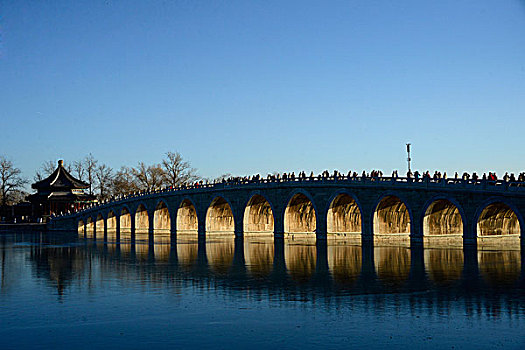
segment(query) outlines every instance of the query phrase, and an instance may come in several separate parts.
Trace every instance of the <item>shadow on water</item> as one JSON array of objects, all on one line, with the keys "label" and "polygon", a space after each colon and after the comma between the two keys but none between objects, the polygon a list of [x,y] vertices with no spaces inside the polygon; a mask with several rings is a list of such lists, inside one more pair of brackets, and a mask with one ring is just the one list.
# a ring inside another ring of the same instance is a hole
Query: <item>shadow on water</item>
[{"label": "shadow on water", "polygon": [[243,292],[280,301],[294,300],[307,301],[320,298],[345,302],[351,296],[381,296],[396,295],[409,304],[424,303],[428,309],[450,307],[451,303],[460,300],[467,313],[475,313],[481,305],[495,315],[503,310],[523,315],[524,286],[523,257],[519,251],[478,251],[474,249],[431,249],[396,247],[381,247],[325,243],[299,242],[285,239],[260,237],[199,239],[194,235],[180,235],[173,244],[163,240],[151,244],[141,241],[124,240],[120,243],[75,239],[32,234],[26,235],[1,235],[2,282],[0,292],[10,292],[8,283],[17,271],[11,266],[18,249],[23,248],[37,277],[56,289],[58,295],[63,296],[71,285],[80,281],[90,288],[95,285],[94,280],[103,276],[112,276],[127,283],[131,281],[160,288],[188,286],[211,286],[222,293],[236,293]]}]

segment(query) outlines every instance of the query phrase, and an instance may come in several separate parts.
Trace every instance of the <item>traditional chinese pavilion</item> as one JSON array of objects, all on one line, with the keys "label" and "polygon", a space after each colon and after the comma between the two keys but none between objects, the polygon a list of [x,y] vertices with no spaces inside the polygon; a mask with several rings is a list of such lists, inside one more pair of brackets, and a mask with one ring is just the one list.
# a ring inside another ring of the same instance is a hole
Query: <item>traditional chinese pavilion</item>
[{"label": "traditional chinese pavilion", "polygon": [[44,217],[55,214],[65,213],[81,209],[90,203],[97,201],[95,196],[86,193],[83,191],[91,186],[89,184],[74,178],[64,167],[63,160],[59,160],[57,169],[47,178],[31,185],[38,192],[27,197],[32,204],[33,210],[33,215],[39,217]]}]

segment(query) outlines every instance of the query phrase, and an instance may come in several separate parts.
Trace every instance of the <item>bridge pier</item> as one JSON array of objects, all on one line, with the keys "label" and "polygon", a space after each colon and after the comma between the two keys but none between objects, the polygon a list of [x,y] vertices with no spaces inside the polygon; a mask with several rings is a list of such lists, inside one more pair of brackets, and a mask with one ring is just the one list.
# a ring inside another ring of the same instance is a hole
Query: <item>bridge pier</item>
[{"label": "bridge pier", "polygon": [[130,232],[130,236],[131,244],[134,245],[135,243],[136,233],[136,229],[135,224],[136,226],[135,214],[131,215],[130,213],[130,221],[131,225]]},{"label": "bridge pier", "polygon": [[120,243],[120,238],[121,234],[120,230],[120,215],[115,215],[116,219],[116,229],[115,227],[116,233],[116,242],[119,243]]},{"label": "bridge pier", "polygon": [[172,246],[176,245],[177,237],[177,212],[175,209],[175,212],[171,211],[169,212],[170,218],[170,243]]},{"label": "bridge pier", "polygon": [[363,209],[361,216],[361,241],[363,246],[369,246],[369,245],[373,246],[373,223],[372,214],[367,213]]},{"label": "bridge pier", "polygon": [[284,238],[284,232],[285,234],[284,225],[284,219],[276,215],[274,221],[274,237],[277,238],[281,239]]},{"label": "bridge pier", "polygon": [[103,222],[104,228],[103,233],[104,239],[103,237],[104,242],[107,242],[108,229],[107,226],[107,217],[103,217]]},{"label": "bridge pier", "polygon": [[201,211],[201,214],[197,216],[198,224],[198,238],[201,239],[205,239],[206,235],[206,212],[202,213]]},{"label": "bridge pier", "polygon": [[419,218],[413,218],[413,219],[410,225],[410,248],[414,248],[419,249],[423,247],[423,236],[422,225],[420,222]]},{"label": "bridge pier", "polygon": [[463,245],[464,249],[474,249],[474,251],[477,247],[477,222],[474,221],[474,214],[470,215],[465,218],[463,237]]},{"label": "bridge pier", "polygon": [[151,245],[149,246],[154,245],[154,228],[155,224],[154,219],[154,210],[150,210],[149,212],[148,210],[148,244]]}]

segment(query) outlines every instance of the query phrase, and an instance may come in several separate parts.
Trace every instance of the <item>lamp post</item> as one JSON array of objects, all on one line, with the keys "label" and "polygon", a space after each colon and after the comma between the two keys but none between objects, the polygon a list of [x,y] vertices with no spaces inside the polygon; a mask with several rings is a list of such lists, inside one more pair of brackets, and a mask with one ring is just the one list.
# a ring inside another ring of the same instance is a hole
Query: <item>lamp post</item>
[{"label": "lamp post", "polygon": [[410,154],[411,150],[410,149],[411,144],[409,143],[406,144],[408,157],[407,156],[408,168],[408,173],[411,174],[411,159]]}]

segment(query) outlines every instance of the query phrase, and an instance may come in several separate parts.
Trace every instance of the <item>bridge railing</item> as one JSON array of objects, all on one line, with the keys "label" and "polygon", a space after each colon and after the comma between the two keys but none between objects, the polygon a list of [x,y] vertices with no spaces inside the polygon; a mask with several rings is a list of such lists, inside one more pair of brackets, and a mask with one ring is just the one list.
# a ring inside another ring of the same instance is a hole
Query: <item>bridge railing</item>
[{"label": "bridge railing", "polygon": [[437,178],[428,177],[410,178],[406,177],[362,176],[333,175],[327,176],[288,176],[282,177],[268,177],[264,178],[260,177],[252,179],[248,178],[239,178],[232,180],[213,183],[197,183],[189,185],[184,185],[173,188],[169,187],[147,191],[140,191],[114,197],[110,199],[99,202],[76,212],[66,213],[55,215],[54,218],[75,215],[79,212],[88,211],[94,208],[101,208],[128,201],[135,198],[148,196],[163,193],[183,192],[207,189],[230,189],[243,187],[249,185],[276,185],[280,184],[301,182],[323,184],[336,183],[352,183],[357,185],[368,186],[388,185],[413,186],[423,188],[436,188],[465,189],[479,191],[516,192],[525,193],[525,182],[513,182],[501,180],[493,181],[481,179]]}]

